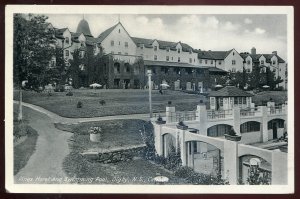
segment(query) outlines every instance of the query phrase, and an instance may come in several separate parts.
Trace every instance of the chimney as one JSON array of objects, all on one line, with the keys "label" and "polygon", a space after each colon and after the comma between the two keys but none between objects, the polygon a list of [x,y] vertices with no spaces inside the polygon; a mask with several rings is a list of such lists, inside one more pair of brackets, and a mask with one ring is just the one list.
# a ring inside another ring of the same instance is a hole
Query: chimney
[{"label": "chimney", "polygon": [[273,51],[272,53],[273,55],[277,55],[277,51]]},{"label": "chimney", "polygon": [[256,48],[254,46],[251,50],[251,55],[256,55]]}]

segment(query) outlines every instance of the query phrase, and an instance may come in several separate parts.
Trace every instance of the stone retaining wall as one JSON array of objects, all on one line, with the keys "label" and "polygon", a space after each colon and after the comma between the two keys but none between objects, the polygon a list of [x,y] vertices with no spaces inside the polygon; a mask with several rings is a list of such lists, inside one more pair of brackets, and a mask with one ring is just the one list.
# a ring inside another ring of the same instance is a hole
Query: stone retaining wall
[{"label": "stone retaining wall", "polygon": [[123,161],[129,161],[133,159],[133,157],[142,156],[143,153],[146,147],[145,143],[140,145],[136,145],[132,146],[122,147],[110,149],[95,149],[81,153],[83,156],[90,160],[99,162],[107,164],[108,163],[113,163]]}]

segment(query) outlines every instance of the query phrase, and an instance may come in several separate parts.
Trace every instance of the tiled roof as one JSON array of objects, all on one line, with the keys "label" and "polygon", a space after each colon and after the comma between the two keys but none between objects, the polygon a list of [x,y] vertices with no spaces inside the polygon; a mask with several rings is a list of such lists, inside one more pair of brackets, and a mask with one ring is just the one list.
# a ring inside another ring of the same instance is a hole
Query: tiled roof
[{"label": "tiled roof", "polygon": [[215,72],[228,73],[228,72],[219,68],[215,67],[210,67],[208,68],[209,72]]},{"label": "tiled roof", "polygon": [[196,66],[197,65],[192,65],[187,63],[175,62],[159,61],[144,60],[144,65],[147,66],[162,66],[177,67],[194,68],[199,68],[204,69],[204,67]]},{"label": "tiled roof", "polygon": [[[152,48],[152,44],[155,40],[156,39],[150,39],[134,37],[131,37],[134,42],[139,46],[140,44],[144,44],[145,47]],[[160,40],[156,40],[158,42],[160,50],[161,49],[171,48],[169,49],[172,50],[177,50],[176,48],[176,44],[177,46],[178,42],[173,42]],[[193,50],[193,48],[187,44],[183,43],[180,42],[183,51],[188,52],[191,50]]]},{"label": "tiled roof", "polygon": [[93,45],[97,43],[97,38],[95,38],[91,36],[86,36],[86,44],[89,45]]},{"label": "tiled roof", "polygon": [[63,39],[64,37],[63,38],[63,33],[68,29],[66,28],[62,28],[60,29],[55,29],[55,37]]},{"label": "tiled roof", "polygon": [[214,91],[210,92],[209,96],[212,97],[252,97],[253,95],[236,87],[232,86],[227,86],[217,91]]},{"label": "tiled roof", "polygon": [[119,23],[109,28],[100,34],[97,39],[97,42],[100,43],[110,34]]},{"label": "tiled roof", "polygon": [[[251,56],[253,62],[259,62],[259,58],[262,56],[264,56],[266,58],[266,62],[269,63],[271,63],[271,59],[274,55],[274,54],[254,54],[254,55],[252,54],[243,53],[239,54],[243,57],[244,60],[248,55]],[[277,57],[279,63],[285,63],[285,62],[282,58],[277,55],[275,55]]]},{"label": "tiled roof", "polygon": [[209,59],[220,60],[224,60],[232,50],[226,51],[201,51],[201,49],[198,53],[198,58],[201,59]]}]

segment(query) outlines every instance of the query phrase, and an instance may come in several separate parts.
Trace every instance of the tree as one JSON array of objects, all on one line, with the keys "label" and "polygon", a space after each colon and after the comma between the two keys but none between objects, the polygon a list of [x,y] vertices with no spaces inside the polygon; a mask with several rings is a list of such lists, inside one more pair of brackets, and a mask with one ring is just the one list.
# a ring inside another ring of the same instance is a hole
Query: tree
[{"label": "tree", "polygon": [[19,94],[20,98],[19,107],[19,113],[18,120],[22,120],[22,82],[26,80],[29,88],[33,90],[38,91],[40,86],[44,86],[48,80],[47,69],[54,54],[54,47],[55,49],[54,40],[54,34],[52,30],[47,30],[47,17],[42,15],[28,15],[29,19],[25,19],[24,15],[18,14],[14,14],[14,28],[13,35],[14,33],[13,50],[13,78],[15,87],[19,87]]}]

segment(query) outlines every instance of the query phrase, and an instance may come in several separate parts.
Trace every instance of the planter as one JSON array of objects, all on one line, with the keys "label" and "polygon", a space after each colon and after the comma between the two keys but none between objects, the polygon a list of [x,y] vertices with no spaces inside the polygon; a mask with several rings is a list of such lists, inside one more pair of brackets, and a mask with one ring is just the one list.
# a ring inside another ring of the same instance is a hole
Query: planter
[{"label": "planter", "polygon": [[96,134],[90,133],[90,141],[95,142],[100,142],[101,140],[101,134],[99,133]]},{"label": "planter", "polygon": [[224,134],[225,138],[226,139],[232,141],[240,141],[241,139],[241,135],[234,135]]},{"label": "planter", "polygon": [[155,120],[156,124],[166,124],[166,121],[161,120],[157,120],[156,122]]},{"label": "planter", "polygon": [[177,128],[183,130],[187,130],[188,128],[188,126],[178,125],[177,124]]}]

